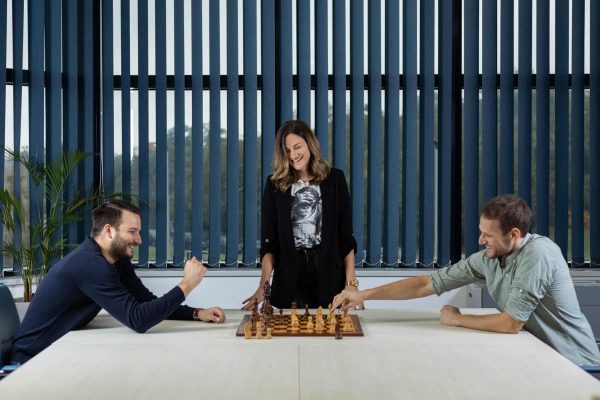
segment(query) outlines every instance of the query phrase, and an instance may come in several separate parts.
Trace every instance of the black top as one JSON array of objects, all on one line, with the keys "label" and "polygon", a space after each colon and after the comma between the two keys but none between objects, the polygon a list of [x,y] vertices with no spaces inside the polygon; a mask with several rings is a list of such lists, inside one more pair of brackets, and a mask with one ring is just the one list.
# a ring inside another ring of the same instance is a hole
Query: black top
[{"label": "black top", "polygon": [[43,350],[55,341],[70,331],[84,326],[94,318],[97,314],[103,308],[119,321],[137,332],[142,333],[167,318],[172,319],[192,320],[194,308],[179,305],[186,299],[178,285],[159,299],[145,287],[135,273],[133,266],[129,260],[121,260],[111,265],[102,254],[99,246],[92,238],[87,238],[79,247],[70,253],[54,266],[44,278],[37,289],[13,343],[12,352],[12,361],[23,363]]},{"label": "black top", "polygon": [[[343,259],[352,250],[356,251],[356,242],[353,235],[351,206],[349,193],[344,174],[341,170],[332,168],[329,175],[320,185],[322,201],[322,212],[321,243],[318,249],[319,264],[318,291],[319,304],[309,306],[314,307],[322,306],[327,307],[335,295],[344,288],[346,279]],[[260,254],[261,261],[266,252],[274,255],[274,268],[272,284],[271,304],[279,308],[289,308],[296,297],[296,289],[298,285],[299,257],[295,248],[291,218],[291,200],[290,188],[285,192],[279,191],[269,177],[263,193],[261,227],[262,237]]]}]

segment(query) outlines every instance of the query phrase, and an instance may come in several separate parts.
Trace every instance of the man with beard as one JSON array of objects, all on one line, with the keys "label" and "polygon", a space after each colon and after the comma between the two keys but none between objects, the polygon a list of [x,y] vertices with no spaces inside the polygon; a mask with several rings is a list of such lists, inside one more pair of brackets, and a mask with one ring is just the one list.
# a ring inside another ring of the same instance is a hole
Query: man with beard
[{"label": "man with beard", "polygon": [[558,246],[546,237],[529,233],[532,213],[525,201],[514,195],[503,195],[494,198],[485,206],[481,214],[479,228],[481,232],[479,243],[484,249],[451,266],[437,270],[429,276],[413,277],[359,292],[344,290],[333,299],[332,308],[349,309],[365,300],[386,299],[412,299],[445,292],[475,282],[485,283],[491,296],[499,307],[500,313],[488,315],[462,315],[458,308],[446,304],[441,310],[441,324],[502,333],[517,333],[524,327],[538,338],[578,365],[600,364],[600,354],[589,323],[581,311],[567,265]]},{"label": "man with beard", "polygon": [[180,283],[164,295],[158,298],[145,287],[135,273],[131,260],[134,247],[141,243],[140,231],[141,227],[140,209],[123,200],[111,200],[93,209],[93,224],[91,234],[83,243],[54,266],[39,285],[13,343],[12,350],[12,362],[24,363],[70,331],[83,327],[93,319],[102,308],[122,323],[141,334],[165,319],[194,320],[220,323],[226,319],[223,310],[217,307],[203,309],[180,305],[192,290],[202,281],[206,268],[195,257],[187,261],[184,268],[184,275]]}]

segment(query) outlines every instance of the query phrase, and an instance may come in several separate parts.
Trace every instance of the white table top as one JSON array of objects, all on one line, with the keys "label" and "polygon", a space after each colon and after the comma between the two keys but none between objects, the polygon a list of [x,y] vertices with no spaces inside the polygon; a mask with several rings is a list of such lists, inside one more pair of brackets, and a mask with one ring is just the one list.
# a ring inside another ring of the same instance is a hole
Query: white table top
[{"label": "white table top", "polygon": [[[600,395],[600,383],[549,347],[525,331],[515,335],[490,333],[440,325],[438,310],[376,310],[356,311],[362,322],[365,337],[345,337],[342,341],[327,337],[276,337],[271,340],[248,340],[234,336],[243,314],[239,311],[229,310],[225,324],[209,324],[186,321],[164,321],[144,334],[138,334],[105,315],[98,316],[86,329],[69,333],[19,369],[0,382],[0,398],[77,399],[334,399],[507,399],[590,399]],[[463,310],[468,313],[488,313],[492,310]]]}]

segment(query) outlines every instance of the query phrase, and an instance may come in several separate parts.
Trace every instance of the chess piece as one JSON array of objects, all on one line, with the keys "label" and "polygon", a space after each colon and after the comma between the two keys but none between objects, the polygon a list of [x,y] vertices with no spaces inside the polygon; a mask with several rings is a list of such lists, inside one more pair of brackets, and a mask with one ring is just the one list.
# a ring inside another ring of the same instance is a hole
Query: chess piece
[{"label": "chess piece", "polygon": [[343,339],[343,334],[342,330],[340,326],[341,324],[336,321],[335,324],[335,338],[336,340]]},{"label": "chess piece", "polygon": [[251,339],[252,337],[252,331],[251,324],[250,322],[246,322],[244,325],[244,338],[247,339]]},{"label": "chess piece", "polygon": [[317,333],[320,333],[324,330],[325,324],[324,320],[322,315],[317,314],[316,321],[316,325],[315,329]]},{"label": "chess piece", "polygon": [[311,315],[310,314],[309,309],[309,305],[307,304],[305,304],[305,311],[304,315],[307,316]]},{"label": "chess piece", "polygon": [[269,329],[271,326],[271,316],[269,314],[265,314],[264,317],[264,323],[265,329]]},{"label": "chess piece", "polygon": [[323,314],[323,309],[320,305],[319,308],[317,310],[317,317],[321,316],[322,318]]},{"label": "chess piece", "polygon": [[272,306],[270,302],[271,291],[271,287],[269,282],[268,280],[264,282],[263,289],[264,297],[261,312],[266,315],[272,316],[273,310]]},{"label": "chess piece", "polygon": [[259,319],[256,323],[256,339],[262,339],[263,334],[262,329],[263,331],[263,322]]},{"label": "chess piece", "polygon": [[334,316],[334,318],[330,318],[332,319],[328,322],[328,333],[333,334],[335,333],[335,328],[337,324],[337,320]]},{"label": "chess piece", "polygon": [[299,329],[299,321],[297,315],[294,313],[292,313],[291,316],[291,330],[294,331],[298,331]]},{"label": "chess piece", "polygon": [[269,327],[268,326],[267,331],[266,339],[272,339],[272,329],[273,328]]},{"label": "chess piece", "polygon": [[342,328],[343,332],[353,332],[354,330],[354,329],[352,325],[351,326],[352,322],[350,317],[346,315],[346,318],[343,324],[343,326]]},{"label": "chess piece", "polygon": [[307,324],[306,329],[308,333],[313,333],[314,327],[313,321],[313,317],[312,316],[308,316],[308,320]]},{"label": "chess piece", "polygon": [[255,330],[256,328],[256,323],[259,318],[258,307],[258,302],[255,298],[254,303],[252,309],[251,317],[250,318],[252,326],[252,330]]}]

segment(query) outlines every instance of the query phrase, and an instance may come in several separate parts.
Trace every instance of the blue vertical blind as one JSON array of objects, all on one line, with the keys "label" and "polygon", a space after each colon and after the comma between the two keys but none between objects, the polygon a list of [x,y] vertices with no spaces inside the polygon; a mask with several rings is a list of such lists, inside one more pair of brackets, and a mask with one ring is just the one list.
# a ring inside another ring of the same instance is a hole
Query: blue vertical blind
[{"label": "blue vertical blind", "polygon": [[[0,125],[12,128],[2,130],[2,144],[19,149],[26,147],[32,157],[45,162],[78,147],[102,156],[88,162],[69,190],[92,186],[95,170],[105,190],[133,191],[144,200],[142,244],[137,255],[139,266],[181,266],[190,255],[201,258],[211,266],[257,266],[261,192],[271,171],[274,135],[280,123],[291,118],[305,119],[316,131],[324,156],[336,167],[345,170],[352,198],[353,225],[358,244],[356,263],[363,266],[443,266],[456,261],[451,245],[458,231],[449,226],[458,213],[463,224],[460,241],[463,256],[477,251],[479,210],[493,195],[515,192],[529,202],[536,216],[533,231],[553,237],[574,266],[600,264],[600,145],[600,83],[600,6],[593,1],[402,0],[334,0],[154,1],[48,2],[0,1],[0,52],[0,63],[7,72],[0,77]],[[1,164],[2,187],[10,185],[25,196],[42,196],[21,184],[18,165]],[[27,127],[21,126],[24,100],[28,102]],[[73,234],[81,238],[90,227],[88,222]],[[451,200],[457,192],[464,201],[457,209]],[[454,98],[456,84],[462,91],[462,100]],[[463,163],[458,169],[452,161],[459,155]],[[454,10],[457,4],[462,7],[461,21]],[[455,121],[462,121],[460,130],[453,129]]]}]

